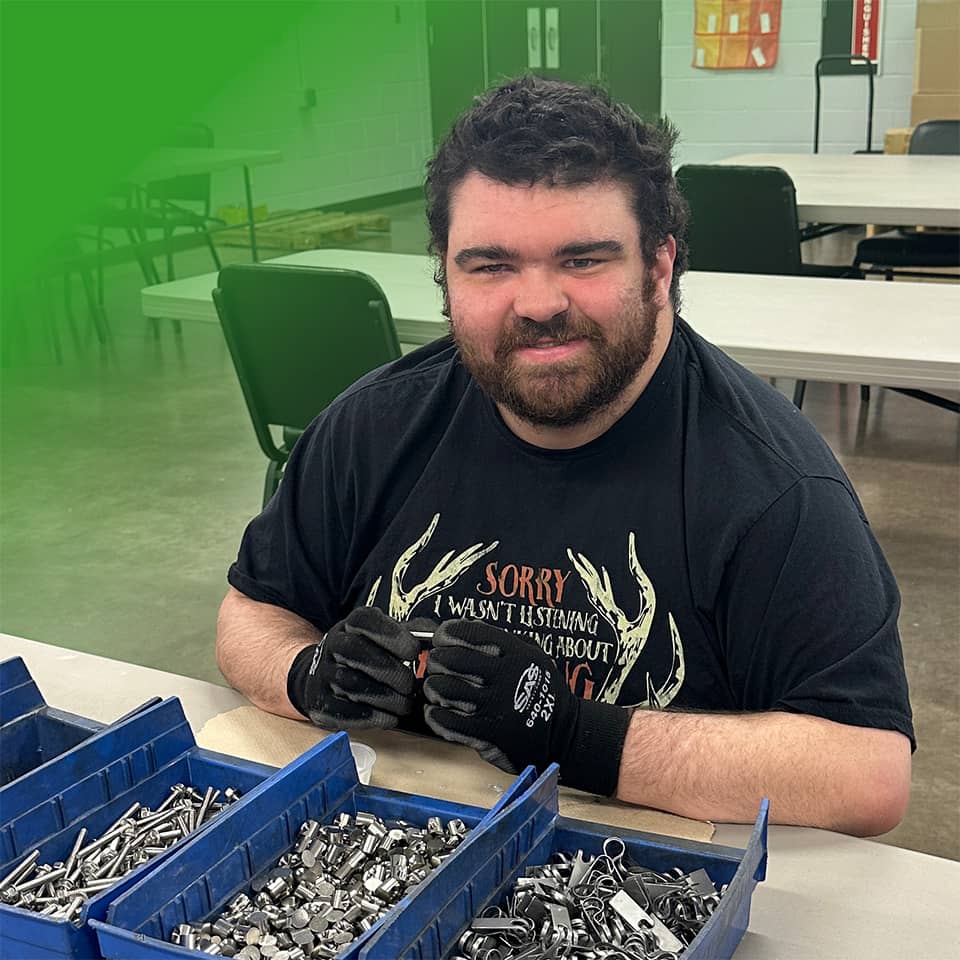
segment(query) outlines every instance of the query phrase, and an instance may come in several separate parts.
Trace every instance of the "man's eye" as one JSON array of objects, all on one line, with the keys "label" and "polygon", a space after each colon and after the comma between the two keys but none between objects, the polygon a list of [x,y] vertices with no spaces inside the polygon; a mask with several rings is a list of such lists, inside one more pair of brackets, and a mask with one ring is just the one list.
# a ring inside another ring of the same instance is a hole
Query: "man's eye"
[{"label": "man's eye", "polygon": [[485,264],[476,268],[475,272],[479,273],[494,274],[500,273],[507,269],[507,264]]},{"label": "man's eye", "polygon": [[567,264],[571,266],[575,269],[585,269],[596,265],[602,262],[601,260],[593,258],[574,258],[567,261]]}]

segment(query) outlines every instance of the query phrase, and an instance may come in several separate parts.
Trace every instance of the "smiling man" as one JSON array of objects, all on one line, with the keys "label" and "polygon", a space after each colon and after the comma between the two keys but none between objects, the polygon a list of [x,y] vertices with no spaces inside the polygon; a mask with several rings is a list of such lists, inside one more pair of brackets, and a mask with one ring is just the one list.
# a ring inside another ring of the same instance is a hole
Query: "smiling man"
[{"label": "smiling man", "polygon": [[781,395],[700,338],[677,314],[687,212],[671,173],[672,133],[667,126],[646,124],[598,90],[528,77],[492,89],[460,118],[428,166],[427,213],[451,335],[363,378],[322,413],[297,445],[278,493],[245,533],[218,625],[218,659],[227,679],[262,708],[338,730],[410,725],[469,746],[506,771],[557,761],[567,785],[699,818],[748,822],[768,795],[774,820],[865,834],[882,833],[900,821],[908,798],[913,731],[897,626],[900,595],[848,479],[812,425]]}]

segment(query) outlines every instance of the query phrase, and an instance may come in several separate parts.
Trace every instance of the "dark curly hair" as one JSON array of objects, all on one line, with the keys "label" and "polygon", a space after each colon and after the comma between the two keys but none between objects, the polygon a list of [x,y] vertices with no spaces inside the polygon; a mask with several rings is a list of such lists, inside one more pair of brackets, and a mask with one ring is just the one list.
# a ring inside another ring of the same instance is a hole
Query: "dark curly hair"
[{"label": "dark curly hair", "polygon": [[642,255],[647,266],[654,264],[657,249],[672,235],[677,245],[670,295],[674,308],[679,310],[679,279],[687,267],[686,225],[690,213],[673,177],[671,159],[678,132],[667,120],[647,124],[625,105],[613,101],[605,89],[525,76],[505,82],[475,98],[473,106],[458,119],[428,164],[425,186],[427,217],[431,235],[429,250],[439,260],[434,277],[443,290],[445,315],[450,316],[445,265],[450,219],[451,192],[472,170],[501,183],[573,187],[605,180],[623,183],[632,193]]}]

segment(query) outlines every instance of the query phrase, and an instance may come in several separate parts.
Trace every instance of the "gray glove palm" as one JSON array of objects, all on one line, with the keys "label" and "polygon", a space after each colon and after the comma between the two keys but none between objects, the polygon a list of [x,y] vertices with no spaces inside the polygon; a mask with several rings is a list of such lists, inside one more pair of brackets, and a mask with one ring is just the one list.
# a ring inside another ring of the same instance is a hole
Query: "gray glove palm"
[{"label": "gray glove palm", "polygon": [[414,711],[416,684],[413,663],[420,653],[420,641],[411,634],[416,624],[397,622],[375,607],[362,607],[355,610],[329,630],[320,643],[306,648],[298,654],[288,674],[287,689],[292,704],[318,726],[332,730],[395,727],[400,719]]}]

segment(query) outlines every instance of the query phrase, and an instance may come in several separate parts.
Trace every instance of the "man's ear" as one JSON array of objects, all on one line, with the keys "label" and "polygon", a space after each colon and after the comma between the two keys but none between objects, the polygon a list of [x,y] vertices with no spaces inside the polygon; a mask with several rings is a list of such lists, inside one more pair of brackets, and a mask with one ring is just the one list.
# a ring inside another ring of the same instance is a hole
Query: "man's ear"
[{"label": "man's ear", "polygon": [[661,308],[667,306],[670,302],[670,291],[673,275],[673,267],[676,255],[676,241],[673,235],[668,235],[665,241],[657,249],[654,263],[649,269],[649,275],[654,285],[654,303]]}]

